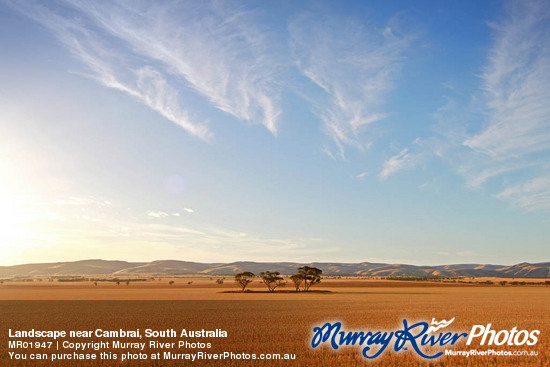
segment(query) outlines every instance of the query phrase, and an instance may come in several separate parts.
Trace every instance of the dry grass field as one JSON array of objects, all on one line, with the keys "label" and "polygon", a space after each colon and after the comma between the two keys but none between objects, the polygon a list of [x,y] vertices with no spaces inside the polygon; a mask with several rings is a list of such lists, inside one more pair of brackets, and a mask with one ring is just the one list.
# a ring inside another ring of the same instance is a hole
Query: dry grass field
[{"label": "dry grass field", "polygon": [[[533,350],[538,352],[538,357],[443,357],[429,365],[476,366],[547,366],[550,360],[550,286],[490,286],[397,281],[336,279],[325,280],[314,288],[331,291],[330,293],[223,293],[236,288],[228,277],[222,286],[207,278],[165,278],[159,280],[126,284],[81,282],[34,282],[24,283],[6,282],[0,286],[0,365],[15,366],[36,365],[35,361],[15,362],[8,357],[8,329],[28,330],[33,328],[45,330],[146,329],[225,329],[230,337],[200,341],[213,343],[210,352],[283,353],[296,353],[296,361],[224,361],[222,365],[341,366],[409,366],[426,364],[409,351],[388,352],[371,363],[362,358],[358,347],[347,347],[336,352],[324,347],[312,350],[309,346],[313,326],[320,326],[327,321],[341,321],[348,330],[395,330],[402,326],[402,319],[406,318],[410,321],[426,321],[456,318],[449,330],[468,332],[474,324],[492,324],[494,330],[510,329],[516,326],[520,329],[540,329],[539,343],[534,347],[492,346],[496,350]],[[126,363],[122,365],[189,365],[178,361],[156,363],[149,360],[145,362]],[[88,365],[120,365],[120,362],[104,361]],[[455,350],[469,350],[463,341],[452,348]],[[81,362],[61,362],[54,365],[87,365]],[[256,281],[252,286],[253,291],[266,289]],[[220,365],[219,361],[205,361],[199,365]]]}]

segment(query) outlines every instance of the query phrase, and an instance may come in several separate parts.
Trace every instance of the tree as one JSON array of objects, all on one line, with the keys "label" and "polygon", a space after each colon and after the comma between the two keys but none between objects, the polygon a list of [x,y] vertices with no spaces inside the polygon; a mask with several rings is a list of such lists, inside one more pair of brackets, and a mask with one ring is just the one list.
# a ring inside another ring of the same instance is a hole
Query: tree
[{"label": "tree", "polygon": [[267,272],[262,272],[259,274],[262,279],[263,283],[267,286],[269,291],[272,292],[278,287],[281,286],[285,286],[283,285],[287,283],[283,280],[283,278],[277,270],[276,272],[266,271]]},{"label": "tree", "polygon": [[290,277],[290,278],[293,282],[295,286],[295,289],[297,292],[300,291],[300,286],[303,282],[304,280],[302,275],[300,274],[295,274],[291,276]]},{"label": "tree", "polygon": [[304,291],[309,291],[310,287],[315,284],[320,283],[321,279],[322,270],[314,267],[304,266],[298,268],[298,275],[302,276],[304,287]]},{"label": "tree", "polygon": [[175,282],[172,280],[170,280],[169,283],[169,285],[173,285]]},{"label": "tree", "polygon": [[244,292],[246,287],[252,282],[255,277],[255,273],[244,271],[246,272],[242,272],[235,275],[235,282],[241,287],[243,292]]}]

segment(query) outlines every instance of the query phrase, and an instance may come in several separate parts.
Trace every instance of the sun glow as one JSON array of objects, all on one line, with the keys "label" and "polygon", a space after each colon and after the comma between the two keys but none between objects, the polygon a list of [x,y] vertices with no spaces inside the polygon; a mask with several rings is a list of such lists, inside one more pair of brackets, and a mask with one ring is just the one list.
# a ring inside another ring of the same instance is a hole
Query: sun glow
[{"label": "sun glow", "polygon": [[32,220],[32,216],[25,208],[24,200],[16,195],[13,195],[0,186],[0,250],[3,260],[6,261],[13,257],[18,252],[24,249],[26,241],[30,233],[30,223]]},{"label": "sun glow", "polygon": [[16,202],[9,194],[2,190],[0,193],[0,237],[2,240],[12,238],[17,232],[17,227],[20,225],[21,219],[18,215],[18,210]]}]

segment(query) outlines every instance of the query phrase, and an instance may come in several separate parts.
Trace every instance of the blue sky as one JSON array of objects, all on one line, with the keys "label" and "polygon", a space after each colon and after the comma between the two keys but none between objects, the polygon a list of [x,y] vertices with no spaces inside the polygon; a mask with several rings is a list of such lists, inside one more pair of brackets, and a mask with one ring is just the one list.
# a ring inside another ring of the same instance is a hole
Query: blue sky
[{"label": "blue sky", "polygon": [[549,260],[550,218],[550,5],[545,1],[377,2],[252,2],[18,1],[0,0],[0,138],[0,204],[2,264],[102,258],[141,261],[170,258],[190,261],[219,262],[242,260],[281,261],[403,262],[415,264],[536,262]]}]

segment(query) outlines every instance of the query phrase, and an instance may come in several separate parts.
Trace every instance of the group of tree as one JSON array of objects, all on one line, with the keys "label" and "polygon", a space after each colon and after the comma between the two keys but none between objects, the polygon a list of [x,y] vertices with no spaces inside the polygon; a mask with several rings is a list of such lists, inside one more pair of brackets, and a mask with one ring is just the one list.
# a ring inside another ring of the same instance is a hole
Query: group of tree
[{"label": "group of tree", "polygon": [[[296,291],[309,291],[312,286],[321,282],[322,270],[314,267],[305,266],[297,267],[298,273],[294,274],[289,277],[293,283]],[[274,272],[268,271],[258,273],[262,282],[267,286],[269,291],[272,292],[277,288],[285,285],[286,283],[283,276],[277,271]],[[246,287],[257,277],[253,272],[245,271],[235,275],[235,281],[241,288],[244,293]]]}]

